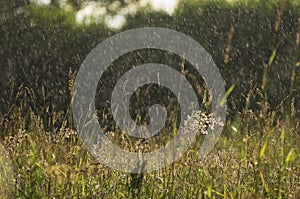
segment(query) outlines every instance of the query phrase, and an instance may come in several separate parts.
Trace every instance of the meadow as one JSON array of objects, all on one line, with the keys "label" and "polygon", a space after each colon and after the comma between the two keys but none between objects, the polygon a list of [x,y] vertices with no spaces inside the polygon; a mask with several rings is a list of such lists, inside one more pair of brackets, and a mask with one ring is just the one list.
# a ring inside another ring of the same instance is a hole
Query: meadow
[{"label": "meadow", "polygon": [[[220,139],[214,149],[205,158],[200,158],[198,153],[200,140],[193,144],[183,157],[171,165],[158,171],[136,175],[111,169],[102,165],[88,152],[77,136],[75,131],[66,127],[61,127],[56,134],[47,132],[44,128],[40,118],[32,113],[29,121],[21,116],[20,112],[16,112],[10,120],[2,121],[2,132],[5,131],[4,145],[9,154],[8,160],[12,160],[12,166],[3,162],[2,178],[1,183],[3,198],[136,198],[297,198],[300,193],[300,176],[299,121],[287,120],[283,121],[274,119],[275,111],[258,119],[252,111],[245,109],[244,113],[238,115],[232,120],[228,120]],[[7,153],[2,150],[2,157],[6,157]],[[29,125],[26,129],[25,124]]]},{"label": "meadow", "polygon": [[[105,166],[91,155],[79,138],[72,119],[72,105],[74,81],[78,67],[88,52],[104,38],[116,33],[96,24],[90,26],[78,27],[70,22],[70,13],[66,14],[51,8],[53,12],[49,14],[46,8],[28,7],[29,13],[20,19],[23,23],[9,22],[0,27],[2,45],[0,53],[5,59],[0,59],[0,64],[7,67],[2,71],[0,102],[0,198],[152,198],[298,198],[300,194],[300,112],[299,105],[300,7],[293,1],[263,1],[268,3],[235,6],[217,1],[207,4],[189,0],[183,2],[174,18],[163,14],[149,13],[144,10],[137,14],[136,20],[129,19],[125,29],[144,26],[161,26],[181,30],[201,43],[212,56],[220,70],[226,84],[228,106],[227,119],[221,136],[212,151],[206,157],[199,157],[199,151],[204,135],[200,133],[184,155],[174,163],[158,171],[134,174],[115,170]],[[114,62],[115,66],[165,60],[165,64],[181,64],[180,58],[161,53],[145,58],[149,53],[141,51]],[[110,141],[130,150],[136,150],[136,145],[123,135],[127,132],[107,131]],[[163,143],[153,141],[148,147],[153,149]],[[162,139],[165,143],[169,134],[177,133],[166,129],[166,136]],[[100,89],[100,100],[106,92]],[[205,95],[205,91],[200,91],[200,96]],[[28,42],[35,47],[29,48]],[[215,17],[208,17],[212,12]],[[100,105],[99,109],[107,110]]]}]

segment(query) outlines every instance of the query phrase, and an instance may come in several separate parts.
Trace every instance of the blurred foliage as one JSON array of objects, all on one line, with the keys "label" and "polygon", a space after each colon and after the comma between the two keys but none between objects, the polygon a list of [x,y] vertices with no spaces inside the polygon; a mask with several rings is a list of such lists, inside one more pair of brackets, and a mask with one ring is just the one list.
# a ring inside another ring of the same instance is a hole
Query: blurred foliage
[{"label": "blurred foliage", "polygon": [[[4,3],[11,12],[1,12],[2,16],[0,31],[0,56],[0,70],[1,74],[0,85],[0,113],[5,115],[24,102],[24,95],[30,96],[28,108],[43,116],[46,122],[53,112],[68,110],[70,100],[69,79],[69,71],[77,71],[87,54],[102,41],[118,32],[134,28],[147,26],[164,27],[179,31],[191,37],[197,41],[211,54],[225,81],[226,89],[230,88],[233,84],[237,85],[228,100],[230,112],[241,111],[247,104],[246,96],[252,88],[260,88],[265,65],[272,61],[268,69],[268,76],[266,89],[251,95],[249,108],[256,110],[260,109],[259,103],[266,95],[271,109],[275,109],[283,101],[289,111],[292,101],[287,99],[294,98],[294,108],[299,115],[300,82],[296,79],[291,89],[292,71],[299,75],[299,67],[295,67],[300,60],[299,55],[300,45],[297,41],[297,31],[299,37],[300,17],[300,5],[293,1],[287,1],[282,15],[279,19],[280,1],[242,1],[242,3],[229,3],[225,1],[208,1],[182,0],[173,16],[160,12],[155,12],[148,9],[142,9],[133,16],[128,16],[125,27],[118,31],[109,30],[104,24],[78,25],[75,21],[75,10],[66,11],[55,4],[55,0],[51,6],[36,6],[22,2],[12,4]],[[154,59],[169,64],[180,61],[176,58],[159,53],[155,58],[149,59],[132,54],[132,61],[143,63]],[[116,61],[113,65],[116,67],[131,59],[127,57]],[[80,5],[82,1],[70,1],[75,7]],[[279,29],[275,31],[275,25],[278,20],[280,21]],[[15,12],[15,7],[19,8],[16,14],[7,14]],[[29,92],[20,92],[23,88]],[[276,57],[272,56],[276,49]]]}]

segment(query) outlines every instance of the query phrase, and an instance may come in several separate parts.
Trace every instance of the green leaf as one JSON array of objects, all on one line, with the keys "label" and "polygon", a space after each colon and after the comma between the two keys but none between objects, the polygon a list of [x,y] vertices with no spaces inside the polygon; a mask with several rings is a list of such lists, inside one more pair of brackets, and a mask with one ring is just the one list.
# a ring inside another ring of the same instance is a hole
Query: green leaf
[{"label": "green leaf", "polygon": [[269,59],[268,66],[270,66],[273,62],[276,56],[279,45],[279,42],[276,46],[276,47],[273,51],[271,57]]},{"label": "green leaf", "polygon": [[266,141],[262,147],[260,151],[260,156],[259,154],[260,158],[264,155],[268,142]]},{"label": "green leaf", "polygon": [[288,154],[285,160],[285,164],[289,164],[288,163],[293,161],[297,158],[297,154],[295,152],[294,154],[294,149],[291,149]]},{"label": "green leaf", "polygon": [[220,103],[221,106],[223,106],[227,97],[231,94],[235,87],[235,84],[231,85],[231,86],[226,92],[226,97],[222,98],[221,102]]}]

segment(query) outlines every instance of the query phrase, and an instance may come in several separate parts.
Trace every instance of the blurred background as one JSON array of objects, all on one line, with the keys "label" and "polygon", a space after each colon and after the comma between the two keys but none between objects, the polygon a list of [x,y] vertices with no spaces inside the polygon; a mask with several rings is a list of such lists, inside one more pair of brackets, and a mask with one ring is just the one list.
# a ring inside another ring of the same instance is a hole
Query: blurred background
[{"label": "blurred background", "polygon": [[[0,53],[0,69],[1,73],[0,86],[0,111],[1,115],[7,114],[13,107],[18,107],[25,99],[23,95],[28,95],[25,109],[31,109],[37,113],[43,113],[44,117],[52,117],[45,113],[45,109],[56,112],[64,111],[68,108],[70,97],[69,85],[70,73],[77,71],[87,54],[99,43],[112,35],[122,31],[134,28],[152,26],[170,28],[181,32],[191,37],[197,41],[211,54],[225,81],[226,89],[234,88],[228,100],[230,110],[233,114],[242,110],[246,105],[253,110],[260,109],[261,98],[267,98],[271,110],[275,110],[281,103],[286,115],[294,114],[299,116],[299,28],[300,6],[296,0],[283,1],[269,0],[224,0],[214,1],[178,0],[161,1],[157,0],[92,1],[76,0],[5,0],[1,2],[0,29],[1,40]],[[248,100],[247,93],[254,88],[259,88],[261,93],[254,92]],[[162,56],[158,58],[170,63],[176,58]],[[132,56],[130,60],[136,61],[137,57]]]}]

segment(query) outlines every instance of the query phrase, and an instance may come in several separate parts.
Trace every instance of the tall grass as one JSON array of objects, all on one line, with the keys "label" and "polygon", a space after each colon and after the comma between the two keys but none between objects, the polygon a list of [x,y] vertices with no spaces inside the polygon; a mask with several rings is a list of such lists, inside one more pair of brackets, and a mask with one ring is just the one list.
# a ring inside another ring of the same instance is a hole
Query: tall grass
[{"label": "tall grass", "polygon": [[[63,129],[59,135],[46,134],[43,128],[37,126],[28,130],[12,129],[4,140],[4,144],[9,152],[13,165],[15,176],[14,183],[10,188],[12,195],[17,198],[136,198],[263,198],[296,198],[300,195],[299,176],[300,169],[299,146],[300,142],[299,134],[295,133],[295,128],[286,124],[279,124],[267,126],[268,130],[261,135],[260,128],[249,126],[246,130],[240,117],[232,121],[228,121],[225,131],[214,150],[204,158],[199,158],[197,147],[189,149],[181,159],[164,169],[154,172],[143,174],[142,181],[138,181],[140,176],[113,170],[100,164],[90,155],[71,129]],[[18,123],[21,121],[10,121],[10,123]]]},{"label": "tall grass", "polygon": [[[275,117],[282,109],[283,104],[279,105],[278,110],[273,111],[269,110],[268,102],[262,97],[261,109],[259,113],[250,110],[247,102],[243,112],[238,114],[231,120],[227,121],[223,134],[212,152],[204,158],[200,158],[198,153],[200,140],[193,144],[180,160],[165,168],[155,172],[140,174],[132,174],[113,170],[104,166],[92,157],[78,138],[75,131],[65,125],[59,127],[50,132],[45,129],[42,118],[29,108],[27,104],[31,97],[28,89],[20,89],[22,99],[19,105],[14,107],[9,116],[1,118],[1,135],[3,135],[3,144],[8,151],[14,167],[5,166],[4,170],[13,169],[14,173],[12,183],[8,189],[10,194],[17,198],[297,198],[300,194],[300,152],[299,123],[292,123],[288,120]],[[255,91],[260,93],[259,88],[252,85],[246,97],[248,102]],[[110,139],[127,139],[123,136],[116,137],[112,134]],[[65,114],[65,120],[69,120],[72,110]],[[53,114],[53,120],[59,119],[60,114]],[[8,192],[5,192],[1,197],[6,199]],[[22,109],[28,109],[27,114],[24,115]]]}]

